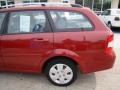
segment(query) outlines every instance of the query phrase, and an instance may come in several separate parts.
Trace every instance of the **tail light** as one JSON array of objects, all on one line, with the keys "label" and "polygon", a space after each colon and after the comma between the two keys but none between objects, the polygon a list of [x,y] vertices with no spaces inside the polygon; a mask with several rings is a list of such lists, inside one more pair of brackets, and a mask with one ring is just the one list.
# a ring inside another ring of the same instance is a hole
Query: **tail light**
[{"label": "tail light", "polygon": [[108,46],[109,48],[113,47],[114,44],[113,39],[114,35],[110,35],[107,40],[108,40]]},{"label": "tail light", "polygon": [[114,21],[115,19],[115,21],[119,21],[120,19],[119,17],[115,17]]}]

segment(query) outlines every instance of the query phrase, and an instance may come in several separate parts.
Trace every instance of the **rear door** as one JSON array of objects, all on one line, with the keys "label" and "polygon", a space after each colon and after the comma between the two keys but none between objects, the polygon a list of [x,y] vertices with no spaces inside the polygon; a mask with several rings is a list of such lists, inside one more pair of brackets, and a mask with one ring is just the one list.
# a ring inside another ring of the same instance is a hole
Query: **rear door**
[{"label": "rear door", "polygon": [[[63,10],[65,11],[59,10],[54,10],[50,11],[50,16],[51,14],[54,30],[54,35],[55,49],[62,49],[64,52],[64,50],[68,50],[72,51],[76,53],[79,53],[86,50],[87,46],[86,48],[86,44],[87,42],[85,40],[85,31],[88,30],[86,31],[91,31],[93,28],[92,24],[90,22],[87,18],[87,17],[82,14],[82,13],[74,11],[67,11]],[[66,54],[65,52],[64,55]]]},{"label": "rear door", "polygon": [[0,70],[4,69],[3,68],[3,62],[1,50],[1,42],[2,32],[3,22],[5,17],[5,13],[0,13]]},{"label": "rear door", "polygon": [[6,70],[19,71],[27,71],[25,70],[32,71],[30,70],[35,71],[38,69],[40,69],[40,64],[41,60],[42,60],[48,56],[46,55],[50,55],[49,54],[53,49],[53,34],[49,25],[48,20],[44,11],[40,11],[39,10],[35,11],[21,11],[11,12],[9,15],[8,28],[5,28],[5,30],[4,34],[1,39],[1,49],[3,57],[4,63],[5,61]]}]

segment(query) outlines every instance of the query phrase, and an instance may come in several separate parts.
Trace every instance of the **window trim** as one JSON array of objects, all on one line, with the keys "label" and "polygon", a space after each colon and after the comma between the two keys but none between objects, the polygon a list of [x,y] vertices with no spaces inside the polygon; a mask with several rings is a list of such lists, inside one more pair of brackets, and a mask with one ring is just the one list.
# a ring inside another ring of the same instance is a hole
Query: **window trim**
[{"label": "window trim", "polygon": [[[8,12],[8,14],[6,24],[6,28],[5,26],[2,34],[5,35],[10,35],[23,34],[30,34],[43,33],[51,33],[52,31],[51,26],[49,22],[48,17],[46,11],[47,10],[42,10],[39,9],[35,10],[22,10],[18,11],[20,10],[16,11],[12,11]],[[47,25],[46,29],[49,31],[45,32],[27,32],[23,33],[25,32],[21,33],[7,33],[8,29],[8,27],[10,19],[10,14],[13,12],[23,12],[24,11],[43,11],[45,15],[46,19],[46,27]]]},{"label": "window trim", "polygon": [[2,35],[4,30],[5,25],[8,25],[6,24],[6,20],[8,17],[8,13],[4,12],[0,12],[0,13],[4,13],[5,15],[5,16],[1,25],[0,31],[0,35]]},{"label": "window trim", "polygon": [[[83,12],[72,10],[61,10],[57,9],[59,10],[55,9],[50,9],[52,10],[47,10],[47,12],[49,16],[49,18],[51,23],[50,23],[52,27],[53,32],[75,32],[88,31],[95,31],[95,25],[91,19],[85,14]],[[92,26],[91,30],[89,29],[90,30],[78,28],[70,28],[64,29],[66,28],[60,29],[56,28],[56,25],[55,27],[54,22],[51,16],[50,11],[57,11],[70,12],[79,13],[85,17],[85,19],[86,17],[89,22],[90,22]],[[81,29],[81,30],[80,31],[80,29]],[[70,31],[67,31],[68,30]]]}]

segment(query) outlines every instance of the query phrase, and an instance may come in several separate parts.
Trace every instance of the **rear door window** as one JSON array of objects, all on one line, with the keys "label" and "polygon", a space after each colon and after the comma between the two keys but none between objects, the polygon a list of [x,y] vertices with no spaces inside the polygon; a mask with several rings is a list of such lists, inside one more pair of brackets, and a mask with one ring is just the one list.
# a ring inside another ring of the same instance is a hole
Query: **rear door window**
[{"label": "rear door window", "polygon": [[0,32],[1,30],[2,24],[5,17],[5,13],[0,13]]},{"label": "rear door window", "polygon": [[60,11],[52,10],[54,11],[50,11],[50,12],[52,19],[53,22],[56,29],[56,31],[66,31],[64,32],[69,31],[71,31],[72,28],[72,31],[77,30],[77,31],[84,30],[90,30],[94,27],[93,26],[90,21],[89,21],[87,17],[80,13],[71,11]]},{"label": "rear door window", "polygon": [[10,15],[10,19],[9,21],[7,34],[24,33],[39,32],[47,32],[45,31],[46,29],[47,21],[46,16],[44,12],[45,11],[20,11],[22,12],[18,11],[20,12],[12,12]]}]

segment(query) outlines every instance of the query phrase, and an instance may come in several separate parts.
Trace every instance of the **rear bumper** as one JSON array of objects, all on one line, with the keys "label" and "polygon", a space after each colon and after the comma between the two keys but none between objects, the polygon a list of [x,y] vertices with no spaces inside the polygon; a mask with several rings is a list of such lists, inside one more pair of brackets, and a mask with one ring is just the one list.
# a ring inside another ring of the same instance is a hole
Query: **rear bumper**
[{"label": "rear bumper", "polygon": [[83,70],[80,70],[84,73],[87,73],[99,71],[107,69],[112,68],[114,64],[116,56],[115,57],[115,53],[112,48],[107,48],[104,52],[102,51],[94,53],[90,53],[90,55],[87,55],[81,63],[80,66],[82,67],[79,67]]}]

